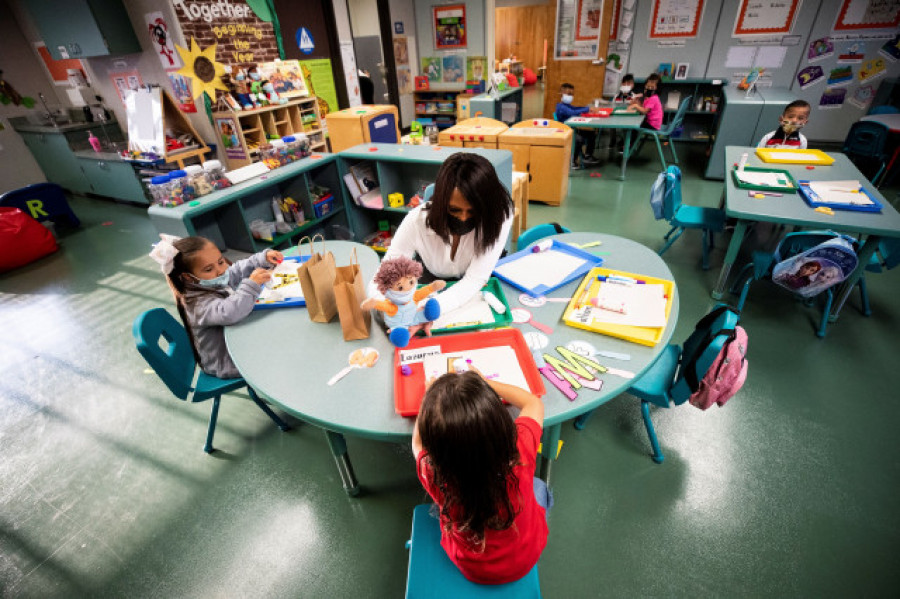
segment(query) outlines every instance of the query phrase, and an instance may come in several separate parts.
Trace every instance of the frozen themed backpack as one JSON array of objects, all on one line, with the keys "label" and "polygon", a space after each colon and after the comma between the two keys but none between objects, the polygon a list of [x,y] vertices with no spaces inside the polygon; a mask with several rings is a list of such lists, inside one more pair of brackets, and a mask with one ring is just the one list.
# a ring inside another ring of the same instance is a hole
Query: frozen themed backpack
[{"label": "frozen themed backpack", "polygon": [[854,246],[855,240],[851,237],[830,231],[809,231],[787,234],[778,247],[773,258],[777,261],[772,271],[772,280],[777,284],[807,298],[818,294],[845,280],[857,266],[858,259]]},{"label": "frozen themed backpack", "polygon": [[695,330],[685,342],[680,360],[679,374],[670,392],[675,403],[680,404],[687,400],[696,407],[705,410],[715,403],[722,406],[741,388],[747,378],[748,364],[746,357],[748,338],[744,328],[738,325],[740,313],[732,307],[720,304],[697,323]]}]

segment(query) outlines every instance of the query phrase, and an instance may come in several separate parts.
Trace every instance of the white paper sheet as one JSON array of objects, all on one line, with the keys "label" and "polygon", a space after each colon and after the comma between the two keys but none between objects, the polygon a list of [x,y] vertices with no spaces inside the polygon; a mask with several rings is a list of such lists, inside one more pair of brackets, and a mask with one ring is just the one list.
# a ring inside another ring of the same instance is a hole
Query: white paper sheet
[{"label": "white paper sheet", "polygon": [[667,301],[664,295],[664,286],[660,284],[634,285],[625,285],[609,283],[602,283],[596,297],[598,306],[624,306],[625,314],[596,307],[591,308],[592,321],[604,323],[646,327],[661,327],[666,325],[665,309]]},{"label": "white paper sheet", "polygon": [[818,197],[817,201],[822,203],[845,204],[857,205],[861,206],[872,205],[873,203],[866,195],[857,191],[861,188],[860,181],[822,181],[810,182],[809,187]]},{"label": "white paper sheet", "polygon": [[729,47],[726,57],[725,68],[749,68],[753,66],[757,51],[757,47],[753,46],[742,46],[738,45]]},{"label": "white paper sheet", "polygon": [[529,289],[533,289],[540,285],[551,287],[558,285],[571,273],[586,262],[584,259],[565,253],[553,250],[533,253],[504,264],[495,269],[497,273]]},{"label": "white paper sheet", "polygon": [[494,315],[489,305],[479,293],[469,301],[453,310],[441,315],[434,323],[433,328],[435,329],[452,328],[452,325],[461,326],[469,325],[479,323],[485,324],[494,323]]},{"label": "white paper sheet", "polygon": [[783,46],[760,46],[757,52],[754,66],[770,69],[781,68],[786,55],[787,48]]},{"label": "white paper sheet", "polygon": [[265,286],[260,294],[259,299],[262,302],[273,302],[284,301],[290,299],[300,299],[304,298],[298,275],[299,262],[289,260],[277,265],[272,271],[273,281]]},{"label": "white paper sheet", "polygon": [[753,185],[772,187],[790,187],[790,183],[783,174],[771,172],[763,172],[743,170],[736,171],[737,176],[742,182]]},{"label": "white paper sheet", "polygon": [[423,361],[423,365],[426,379],[439,376],[448,372],[448,359],[454,357],[471,360],[473,365],[486,377],[496,381],[516,386],[527,390],[529,388],[520,364],[513,348],[506,346],[500,346],[470,350],[463,352],[452,352],[426,356]]}]

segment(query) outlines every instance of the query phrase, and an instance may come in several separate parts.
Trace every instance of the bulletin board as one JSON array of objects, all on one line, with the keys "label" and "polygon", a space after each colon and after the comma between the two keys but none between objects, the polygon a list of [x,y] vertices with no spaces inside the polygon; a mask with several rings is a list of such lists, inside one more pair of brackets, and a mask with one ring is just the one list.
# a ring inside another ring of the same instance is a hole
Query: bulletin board
[{"label": "bulletin board", "polygon": [[693,38],[697,36],[700,27],[704,5],[704,0],[653,0],[652,17],[650,21],[649,39]]},{"label": "bulletin board", "polygon": [[802,0],[742,0],[736,16],[733,36],[789,34],[792,29],[795,17]]},{"label": "bulletin board", "polygon": [[554,55],[554,60],[593,60],[598,56],[603,8],[603,0],[557,0]]},{"label": "bulletin board", "polygon": [[843,0],[840,11],[838,13],[833,29],[837,31],[854,31],[868,29],[896,28],[900,23],[900,0]]}]

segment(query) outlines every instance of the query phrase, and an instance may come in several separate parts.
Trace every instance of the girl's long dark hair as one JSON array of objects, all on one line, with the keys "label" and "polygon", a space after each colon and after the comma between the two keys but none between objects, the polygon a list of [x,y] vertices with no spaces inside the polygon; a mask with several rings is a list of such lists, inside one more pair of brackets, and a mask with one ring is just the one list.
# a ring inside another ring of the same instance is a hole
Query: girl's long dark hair
[{"label": "girl's long dark hair", "polygon": [[510,527],[521,508],[521,497],[510,497],[510,490],[519,488],[513,469],[519,460],[516,428],[513,420],[492,388],[475,372],[461,374],[446,374],[436,380],[426,393],[418,419],[419,434],[430,465],[433,485],[439,489],[444,499],[441,509],[442,516],[454,525],[465,541],[476,546],[483,544],[486,529],[504,530]]},{"label": "girl's long dark hair", "polygon": [[173,269],[167,276],[168,283],[173,293],[177,309],[188,336],[197,364],[201,363],[200,357],[197,350],[193,332],[186,314],[184,293],[185,289],[185,282],[182,275],[192,273],[194,254],[205,248],[211,241],[203,237],[196,236],[177,239],[172,245],[179,251],[173,259]]},{"label": "girl's long dark hair", "polygon": [[475,247],[476,255],[481,255],[499,239],[503,223],[512,215],[513,205],[509,192],[500,181],[492,164],[482,156],[471,153],[461,152],[452,155],[444,161],[438,174],[426,221],[426,225],[438,234],[445,243],[450,243],[450,233],[448,225],[449,203],[454,189],[458,189],[461,195],[471,204],[473,211],[472,218],[476,219],[475,238]]}]

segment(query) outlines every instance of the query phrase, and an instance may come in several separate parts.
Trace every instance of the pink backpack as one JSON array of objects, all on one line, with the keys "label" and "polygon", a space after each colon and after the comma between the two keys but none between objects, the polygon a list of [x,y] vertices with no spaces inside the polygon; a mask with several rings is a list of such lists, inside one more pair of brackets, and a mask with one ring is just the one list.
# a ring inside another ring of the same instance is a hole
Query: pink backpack
[{"label": "pink backpack", "polygon": [[703,411],[715,403],[722,406],[742,387],[747,377],[748,363],[746,357],[748,342],[746,331],[738,325],[739,313],[729,306],[719,305],[697,323],[694,333],[685,342],[678,376],[671,390],[672,397],[678,405],[686,400]]}]

